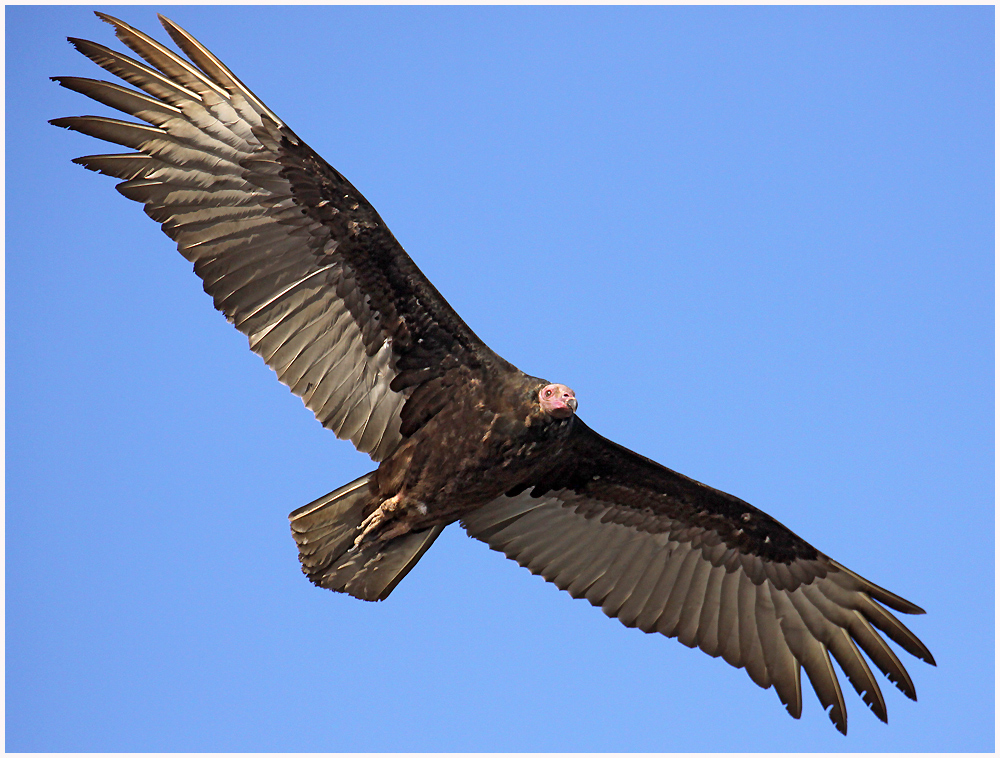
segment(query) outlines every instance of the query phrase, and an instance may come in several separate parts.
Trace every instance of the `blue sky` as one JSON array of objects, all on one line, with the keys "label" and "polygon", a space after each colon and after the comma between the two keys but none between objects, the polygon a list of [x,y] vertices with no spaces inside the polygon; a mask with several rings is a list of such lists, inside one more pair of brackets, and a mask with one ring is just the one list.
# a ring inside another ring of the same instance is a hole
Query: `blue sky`
[{"label": "blue sky", "polygon": [[[994,163],[994,8],[166,8],[369,198],[424,272],[485,341],[523,370],[575,388],[587,424],[647,457],[752,502],[849,567],[928,610],[905,620],[938,657],[934,669],[901,652],[921,699],[914,704],[884,681],[890,724],[880,724],[848,686],[849,737],[836,733],[809,688],[800,722],[740,671],[671,640],[627,629],[451,527],[385,603],[370,604],[314,588],[299,572],[286,514],[372,468],[367,458],[320,427],[217,313],[169,239],[107,179],[70,164],[70,158],[115,149],[44,124],[49,118],[105,111],[46,80],[49,75],[102,76],[63,39],[75,35],[115,46],[112,31],[83,7],[7,7],[6,140],[6,748],[15,751],[495,751],[988,751],[994,748]],[[165,40],[151,7],[107,10]]]}]

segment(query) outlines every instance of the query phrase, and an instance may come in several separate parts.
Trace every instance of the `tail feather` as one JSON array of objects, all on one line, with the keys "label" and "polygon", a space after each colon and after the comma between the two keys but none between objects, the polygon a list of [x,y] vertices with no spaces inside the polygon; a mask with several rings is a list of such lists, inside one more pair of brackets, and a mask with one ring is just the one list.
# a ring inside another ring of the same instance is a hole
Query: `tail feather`
[{"label": "tail feather", "polygon": [[293,536],[298,544],[302,570],[314,584],[365,600],[373,601],[385,599],[416,563],[443,530],[443,526],[403,535],[382,544],[362,545],[352,550],[361,523],[367,514],[366,509],[370,502],[368,485],[372,472],[292,512],[289,516]]}]

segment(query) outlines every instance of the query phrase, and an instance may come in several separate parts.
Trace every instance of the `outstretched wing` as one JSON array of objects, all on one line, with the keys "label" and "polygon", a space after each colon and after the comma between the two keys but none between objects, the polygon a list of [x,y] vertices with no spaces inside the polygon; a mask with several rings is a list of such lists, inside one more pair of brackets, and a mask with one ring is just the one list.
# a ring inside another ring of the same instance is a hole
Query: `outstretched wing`
[{"label": "outstretched wing", "polygon": [[601,437],[576,418],[574,431],[556,465],[530,488],[510,492],[462,519],[467,532],[578,598],[582,596],[628,626],[661,633],[746,669],[752,680],[764,689],[773,686],[792,717],[801,714],[800,668],[804,668],[836,728],[846,734],[847,712],[830,654],[874,713],[886,722],[886,708],[880,689],[859,648],[908,698],[917,699],[910,676],[877,629],[912,655],[934,664],[930,651],[882,605],[903,613],[924,613],[920,608],[866,580],[821,553],[771,517],[739,499],[678,474]]},{"label": "outstretched wing", "polygon": [[160,20],[190,62],[116,18],[96,14],[115,27],[117,37],[150,65],[86,40],[69,39],[81,53],[140,91],[107,82],[73,77],[55,77],[60,84],[146,122],[142,124],[95,116],[60,118],[51,123],[130,148],[134,152],[77,158],[83,167],[126,180],[117,187],[124,196],[142,203],[193,266],[216,306],[248,338],[251,346],[325,426],[378,461],[448,402],[457,383],[515,369],[486,347],[421,273],[365,198],[284,124],[212,54],[181,28],[161,15]]}]

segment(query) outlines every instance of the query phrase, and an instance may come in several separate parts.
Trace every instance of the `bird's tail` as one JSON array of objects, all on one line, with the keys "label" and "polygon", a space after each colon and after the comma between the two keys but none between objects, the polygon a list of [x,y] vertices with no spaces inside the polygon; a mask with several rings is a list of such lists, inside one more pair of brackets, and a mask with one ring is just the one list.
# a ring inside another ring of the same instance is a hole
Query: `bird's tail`
[{"label": "bird's tail", "polygon": [[354,543],[371,501],[368,485],[372,472],[292,512],[289,516],[293,536],[299,546],[299,556],[303,571],[314,584],[365,600],[373,601],[385,599],[423,555],[445,527],[441,526],[404,535],[381,544],[361,545],[354,549]]}]

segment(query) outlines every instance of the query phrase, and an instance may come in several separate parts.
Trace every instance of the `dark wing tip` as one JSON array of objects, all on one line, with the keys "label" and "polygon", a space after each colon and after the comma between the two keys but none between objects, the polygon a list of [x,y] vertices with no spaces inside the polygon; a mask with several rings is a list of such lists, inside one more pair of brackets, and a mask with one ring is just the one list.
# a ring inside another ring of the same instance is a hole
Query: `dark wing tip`
[{"label": "dark wing tip", "polygon": [[105,22],[114,26],[123,23],[118,19],[109,14],[99,11],[94,11],[95,15],[101,20]]}]

